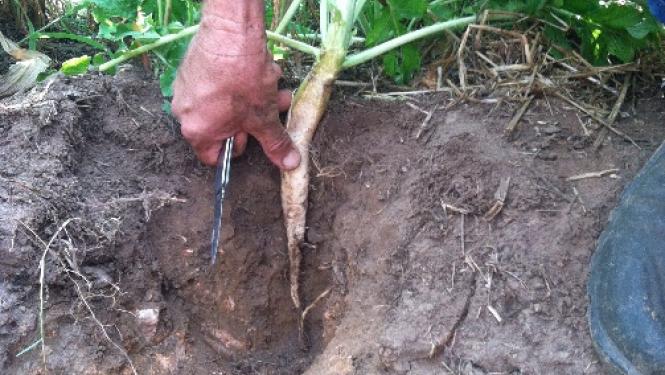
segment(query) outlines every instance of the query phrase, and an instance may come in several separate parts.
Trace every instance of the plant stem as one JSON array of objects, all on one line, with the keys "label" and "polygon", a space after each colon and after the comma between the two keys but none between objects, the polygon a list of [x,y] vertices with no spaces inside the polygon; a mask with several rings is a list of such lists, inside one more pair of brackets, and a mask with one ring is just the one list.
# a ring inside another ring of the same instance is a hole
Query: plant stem
[{"label": "plant stem", "polygon": [[268,39],[278,43],[280,43],[292,48],[311,55],[316,56],[320,56],[320,49],[312,46],[306,43],[298,41],[271,31],[266,31]]},{"label": "plant stem", "polygon": [[283,16],[278,25],[274,31],[277,34],[283,35],[288,25],[297,11],[302,1],[303,0],[294,0],[290,5]]},{"label": "plant stem", "polygon": [[320,28],[321,40],[325,40],[327,33],[329,16],[328,5],[328,1],[330,0],[320,0]]},{"label": "plant stem", "polygon": [[169,22],[170,14],[172,10],[172,0],[166,0],[164,10],[163,23],[163,27],[166,28],[167,28]]},{"label": "plant stem", "polygon": [[[99,66],[99,71],[104,72],[124,62],[160,47],[181,39],[193,36],[199,29],[199,25],[195,25],[184,29],[177,33],[164,36],[152,43],[144,45],[140,47],[127,52],[121,56],[111,60]],[[320,50],[308,44],[283,36],[267,30],[268,39],[285,45],[302,52],[317,56],[320,54]]]},{"label": "plant stem", "polygon": [[401,46],[422,38],[430,36],[441,32],[445,30],[465,26],[472,23],[477,19],[475,15],[442,22],[405,34],[366,50],[347,57],[343,65],[344,69],[352,67],[363,63]]},{"label": "plant stem", "polygon": [[129,51],[117,58],[111,60],[99,66],[100,71],[104,72],[126,61],[167,44],[171,43],[177,40],[193,36],[199,30],[199,25],[195,25],[184,29],[177,33],[164,36],[154,42]]},{"label": "plant stem", "polygon": [[581,15],[572,12],[565,9],[554,7],[547,7],[549,10],[559,14],[563,16],[568,17],[579,20],[583,18]]},{"label": "plant stem", "polygon": [[162,0],[156,0],[157,6],[157,21],[158,23],[162,23],[163,19],[163,7]]},{"label": "plant stem", "polygon": [[355,9],[354,20],[358,20],[359,16],[360,16],[366,2],[366,0],[357,0]]},{"label": "plant stem", "polygon": [[[308,33],[310,34],[296,34],[294,35],[300,38],[315,40],[321,40],[322,38],[320,34],[312,33]],[[367,38],[359,37],[352,37],[351,43],[356,44],[361,44],[365,43],[366,39]]]}]

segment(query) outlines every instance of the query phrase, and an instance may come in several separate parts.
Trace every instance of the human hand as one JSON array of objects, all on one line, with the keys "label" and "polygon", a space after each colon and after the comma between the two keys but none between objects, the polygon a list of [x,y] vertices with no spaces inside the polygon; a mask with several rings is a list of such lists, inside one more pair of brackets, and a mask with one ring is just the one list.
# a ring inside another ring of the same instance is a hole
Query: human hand
[{"label": "human hand", "polygon": [[174,88],[173,112],[180,121],[182,135],[193,147],[199,159],[205,164],[215,165],[225,139],[235,135],[234,156],[244,152],[249,134],[257,139],[270,160],[282,170],[292,170],[300,164],[300,154],[294,147],[279,119],[279,112],[288,110],[292,95],[287,91],[278,91],[277,83],[282,71],[273,61],[266,47],[266,40],[262,22],[248,22],[239,28],[237,23],[210,13],[204,16],[199,32],[192,42],[178,73]]}]

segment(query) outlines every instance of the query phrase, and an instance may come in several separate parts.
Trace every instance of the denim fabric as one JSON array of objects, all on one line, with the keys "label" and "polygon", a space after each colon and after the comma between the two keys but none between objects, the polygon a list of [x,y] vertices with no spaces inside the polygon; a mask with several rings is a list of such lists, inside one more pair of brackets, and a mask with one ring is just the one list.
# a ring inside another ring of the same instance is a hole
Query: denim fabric
[{"label": "denim fabric", "polygon": [[648,0],[648,4],[652,14],[661,22],[665,23],[665,0]]},{"label": "denim fabric", "polygon": [[616,373],[634,375],[665,375],[665,143],[656,152],[624,192],[618,206],[611,214],[608,226],[602,234],[591,263],[588,285],[590,330],[597,350],[602,360],[610,365]]}]

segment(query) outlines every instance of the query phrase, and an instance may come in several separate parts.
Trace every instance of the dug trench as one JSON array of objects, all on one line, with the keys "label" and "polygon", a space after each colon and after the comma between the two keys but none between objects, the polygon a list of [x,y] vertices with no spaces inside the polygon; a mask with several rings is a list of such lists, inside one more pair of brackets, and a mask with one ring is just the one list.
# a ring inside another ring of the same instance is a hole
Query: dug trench
[{"label": "dug trench", "polygon": [[[279,172],[268,163],[255,143],[233,165],[218,264],[210,267],[209,238],[212,221],[212,170],[200,166],[180,136],[176,123],[162,112],[158,89],[139,73],[127,69],[113,78],[96,76],[50,81],[28,94],[0,101],[0,372],[4,374],[132,374],[132,366],[138,374],[565,374],[603,374],[587,334],[585,284],[589,257],[618,194],[665,136],[663,101],[658,98],[640,100],[632,114],[616,125],[639,143],[641,150],[618,137],[609,137],[597,152],[585,130],[597,133],[591,122],[583,128],[575,111],[552,100],[537,100],[524,118],[512,141],[501,136],[513,109],[465,105],[434,113],[427,123],[424,114],[400,101],[369,100],[337,94],[318,132],[312,154],[314,164],[301,288],[305,305],[312,304],[305,323],[306,351],[298,335],[299,317],[289,298],[288,263],[279,197]],[[39,340],[40,312],[40,258],[44,253],[44,348]],[[426,111],[449,100],[444,94],[410,99]],[[601,177],[567,181],[570,176],[610,170]]]}]

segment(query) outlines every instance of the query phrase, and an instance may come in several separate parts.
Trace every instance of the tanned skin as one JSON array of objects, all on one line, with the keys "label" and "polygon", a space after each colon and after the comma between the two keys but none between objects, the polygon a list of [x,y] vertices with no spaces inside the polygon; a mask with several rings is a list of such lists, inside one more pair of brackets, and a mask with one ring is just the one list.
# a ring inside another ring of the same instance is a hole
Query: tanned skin
[{"label": "tanned skin", "polygon": [[192,146],[198,158],[207,165],[215,165],[220,150],[225,139],[235,135],[235,155],[241,154],[244,150],[250,135],[258,140],[268,158],[281,170],[292,170],[300,164],[301,156],[292,143],[279,119],[279,113],[288,110],[291,100],[291,92],[278,90],[278,81],[282,73],[267,49],[264,19],[264,5],[262,0],[207,0],[204,6],[200,29],[192,42],[178,73],[174,88],[173,112],[180,122],[183,136]]}]

